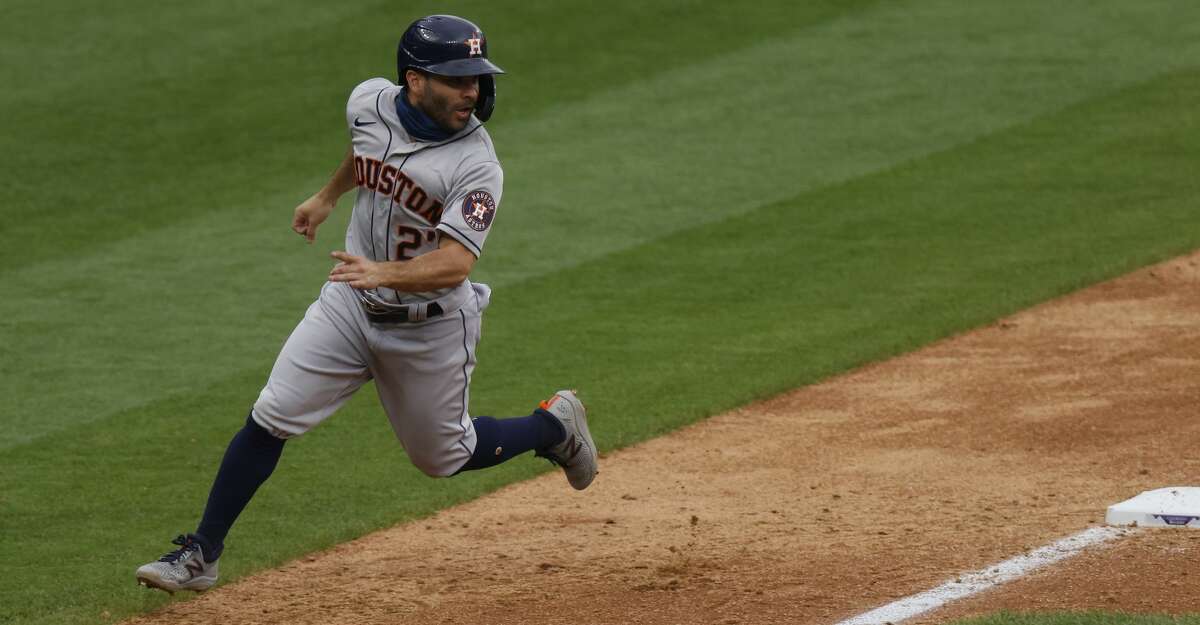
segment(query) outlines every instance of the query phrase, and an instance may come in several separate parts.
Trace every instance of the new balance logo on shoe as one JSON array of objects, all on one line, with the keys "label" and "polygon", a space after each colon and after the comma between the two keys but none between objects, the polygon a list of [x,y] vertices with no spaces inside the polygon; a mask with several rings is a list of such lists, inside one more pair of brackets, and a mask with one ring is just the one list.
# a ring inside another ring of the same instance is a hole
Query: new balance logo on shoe
[{"label": "new balance logo on shoe", "polygon": [[135,574],[137,582],[143,586],[160,589],[170,593],[182,590],[202,592],[216,584],[218,577],[218,561],[205,562],[201,547],[189,535],[180,535],[171,542],[181,548],[168,553],[157,560],[139,567]]},{"label": "new balance logo on shoe", "polygon": [[587,426],[586,410],[573,391],[561,390],[545,401],[541,402],[540,407],[559,421],[566,435],[562,442],[537,454],[562,467],[571,486],[579,491],[587,488],[598,472],[596,447]]},{"label": "new balance logo on shoe", "polygon": [[572,434],[565,443],[565,450],[566,454],[562,461],[566,462],[571,460],[582,450],[582,445],[577,441],[576,437]]},{"label": "new balance logo on shoe", "polygon": [[193,578],[202,573],[204,568],[202,564],[198,561],[193,559],[185,564],[184,567],[191,575]]}]

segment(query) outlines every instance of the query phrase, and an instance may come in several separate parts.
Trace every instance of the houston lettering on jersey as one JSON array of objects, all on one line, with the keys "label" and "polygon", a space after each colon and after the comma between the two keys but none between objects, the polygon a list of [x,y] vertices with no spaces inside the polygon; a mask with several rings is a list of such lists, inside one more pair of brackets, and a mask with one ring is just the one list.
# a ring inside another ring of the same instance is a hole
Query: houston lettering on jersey
[{"label": "houston lettering on jersey", "polygon": [[356,185],[390,196],[394,202],[407,208],[433,225],[439,224],[443,210],[443,201],[430,198],[427,193],[410,178],[397,168],[372,158],[354,155],[354,173]]}]

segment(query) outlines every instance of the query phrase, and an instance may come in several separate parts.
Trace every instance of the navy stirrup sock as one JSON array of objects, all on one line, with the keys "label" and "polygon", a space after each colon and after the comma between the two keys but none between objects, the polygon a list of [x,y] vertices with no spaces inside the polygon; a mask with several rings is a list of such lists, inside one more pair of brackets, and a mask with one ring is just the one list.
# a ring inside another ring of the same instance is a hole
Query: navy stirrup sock
[{"label": "navy stirrup sock", "polygon": [[504,462],[513,457],[531,450],[540,450],[562,442],[566,435],[561,423],[551,415],[539,411],[529,416],[501,419],[484,416],[473,419],[474,426],[477,436],[477,443],[473,454],[459,472],[490,467]]},{"label": "navy stirrup sock", "polygon": [[272,473],[281,455],[285,441],[272,435],[249,416],[245,425],[231,440],[214,481],[201,522],[194,536],[201,545],[205,561],[212,562],[220,556],[224,540],[232,525],[260,486]]}]

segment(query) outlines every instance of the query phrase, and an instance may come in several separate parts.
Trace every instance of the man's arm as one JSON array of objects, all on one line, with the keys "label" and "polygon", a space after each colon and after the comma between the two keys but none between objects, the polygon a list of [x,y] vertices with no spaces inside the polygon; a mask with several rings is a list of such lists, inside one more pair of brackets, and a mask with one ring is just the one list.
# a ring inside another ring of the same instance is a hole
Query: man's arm
[{"label": "man's arm", "polygon": [[437,250],[403,261],[376,262],[341,251],[332,252],[331,256],[341,261],[330,273],[329,281],[346,282],[358,289],[370,289],[384,287],[406,292],[421,292],[456,286],[467,278],[477,258],[465,246],[448,236],[442,235]]},{"label": "man's arm", "polygon": [[325,221],[334,208],[338,199],[345,193],[355,187],[353,168],[353,148],[349,147],[345,157],[328,182],[321,190],[295,208],[292,229],[306,238],[309,243],[313,242],[318,226]]}]

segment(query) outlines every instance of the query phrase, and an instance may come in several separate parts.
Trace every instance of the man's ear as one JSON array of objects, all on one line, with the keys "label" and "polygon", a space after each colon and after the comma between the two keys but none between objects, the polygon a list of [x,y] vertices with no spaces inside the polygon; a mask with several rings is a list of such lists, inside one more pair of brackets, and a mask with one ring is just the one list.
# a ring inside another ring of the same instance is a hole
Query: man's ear
[{"label": "man's ear", "polygon": [[405,79],[406,87],[415,92],[420,92],[423,88],[423,81],[425,80],[425,76],[419,71],[410,68],[405,71]]}]

